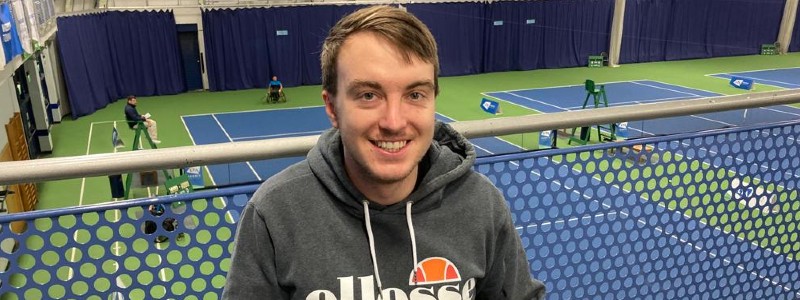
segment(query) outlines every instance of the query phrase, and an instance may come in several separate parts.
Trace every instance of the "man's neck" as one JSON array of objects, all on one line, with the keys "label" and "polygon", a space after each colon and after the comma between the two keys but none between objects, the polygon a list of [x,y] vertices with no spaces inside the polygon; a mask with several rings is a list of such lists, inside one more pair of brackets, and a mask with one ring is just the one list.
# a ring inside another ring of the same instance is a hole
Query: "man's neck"
[{"label": "man's neck", "polygon": [[[365,172],[353,172],[354,174],[348,174],[348,176],[357,189],[362,192],[367,199],[373,202],[386,206],[398,203],[407,198],[413,191],[416,185],[416,181],[419,169],[415,169],[411,175],[400,181],[389,183],[372,180],[366,176],[362,176]],[[354,177],[353,175],[359,176]]]}]

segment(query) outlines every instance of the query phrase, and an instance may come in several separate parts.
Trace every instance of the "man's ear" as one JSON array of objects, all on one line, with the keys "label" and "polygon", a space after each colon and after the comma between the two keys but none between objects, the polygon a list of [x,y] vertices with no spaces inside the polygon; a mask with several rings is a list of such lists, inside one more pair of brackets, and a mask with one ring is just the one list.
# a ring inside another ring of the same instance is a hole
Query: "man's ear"
[{"label": "man's ear", "polygon": [[322,97],[325,104],[325,110],[328,117],[331,123],[334,128],[338,128],[338,124],[334,101],[333,96],[326,90],[322,90]]}]

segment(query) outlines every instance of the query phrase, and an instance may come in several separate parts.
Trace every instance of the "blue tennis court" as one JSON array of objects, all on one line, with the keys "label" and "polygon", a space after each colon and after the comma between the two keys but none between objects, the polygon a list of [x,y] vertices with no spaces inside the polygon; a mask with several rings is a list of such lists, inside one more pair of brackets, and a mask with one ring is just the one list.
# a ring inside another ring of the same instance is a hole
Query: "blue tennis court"
[{"label": "blue tennis court", "polygon": [[711,74],[710,76],[721,78],[728,80],[733,76],[753,79],[756,85],[760,84],[769,85],[790,89],[800,88],[800,68],[785,68],[783,69],[775,69],[751,71],[745,72],[729,73]]},{"label": "blue tennis court", "polygon": [[[762,108],[721,112],[641,121],[628,122],[628,137],[631,138],[672,134],[771,122],[792,120],[800,117],[800,109],[782,105]],[[608,99],[608,106],[617,106],[722,96],[711,92],[647,80],[638,81],[596,83],[604,86]],[[577,110],[581,109],[586,97],[586,92],[583,85],[567,86],[507,91],[487,92],[485,95],[544,113],[548,113]]]},{"label": "blue tennis court", "polygon": [[[325,111],[324,106],[273,110],[264,110],[185,116],[181,117],[194,144],[199,145],[274,138],[318,135],[331,126]],[[266,160],[214,165],[207,166],[214,185],[262,181],[266,179],[292,164],[300,161],[303,157],[292,157]],[[476,149],[478,156],[518,152],[524,149],[498,138],[490,137],[471,140]],[[453,122],[451,118],[437,113],[437,119],[443,122]]]}]

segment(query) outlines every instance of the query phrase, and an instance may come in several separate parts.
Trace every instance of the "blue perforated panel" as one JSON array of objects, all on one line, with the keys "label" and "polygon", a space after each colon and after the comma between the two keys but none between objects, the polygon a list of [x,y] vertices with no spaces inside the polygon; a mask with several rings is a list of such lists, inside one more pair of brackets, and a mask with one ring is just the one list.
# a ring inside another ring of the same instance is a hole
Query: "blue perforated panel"
[{"label": "blue perforated panel", "polygon": [[[800,270],[796,261],[800,248],[798,225],[800,210],[797,192],[800,164],[797,138],[800,128],[796,123],[766,128],[729,129],[700,134],[663,137],[569,149],[558,149],[480,159],[475,169],[489,177],[505,194],[526,251],[532,275],[546,283],[549,299],[795,299],[800,298]],[[224,284],[237,220],[255,186],[152,199],[119,202],[106,205],[0,216],[0,299],[218,299]],[[150,213],[150,204],[164,204],[163,213]]]},{"label": "blue perforated panel", "polygon": [[673,139],[644,139],[635,144],[630,142],[597,146],[576,153],[573,149],[504,156],[491,163],[480,164],[476,167],[503,191],[509,203],[535,278],[545,281],[551,299],[593,298],[614,299],[800,299],[800,273],[796,260],[800,247],[797,236],[800,211],[796,188],[800,177],[797,136],[800,126],[791,126],[702,135],[686,135]]}]

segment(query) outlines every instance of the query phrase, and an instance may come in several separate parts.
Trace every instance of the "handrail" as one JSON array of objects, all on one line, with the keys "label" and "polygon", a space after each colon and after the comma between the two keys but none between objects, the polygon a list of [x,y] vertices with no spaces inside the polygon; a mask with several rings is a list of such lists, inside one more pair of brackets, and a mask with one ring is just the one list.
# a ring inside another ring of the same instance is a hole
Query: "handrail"
[{"label": "handrail", "polygon": [[[148,170],[177,168],[305,155],[315,143],[319,136],[305,136],[193,146],[187,146],[139,151],[41,159],[25,161],[0,162],[0,185],[117,174]],[[451,123],[454,128],[469,138],[505,135],[622,122],[704,113],[796,103],[800,102],[800,90],[785,90],[737,95],[620,106],[595,109],[511,117],[502,117],[485,120],[463,121]]]}]

